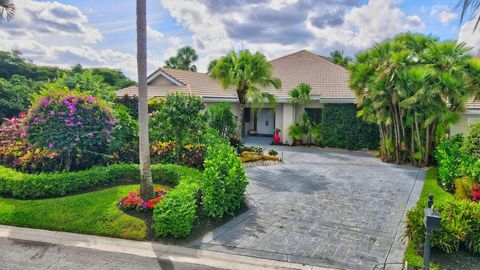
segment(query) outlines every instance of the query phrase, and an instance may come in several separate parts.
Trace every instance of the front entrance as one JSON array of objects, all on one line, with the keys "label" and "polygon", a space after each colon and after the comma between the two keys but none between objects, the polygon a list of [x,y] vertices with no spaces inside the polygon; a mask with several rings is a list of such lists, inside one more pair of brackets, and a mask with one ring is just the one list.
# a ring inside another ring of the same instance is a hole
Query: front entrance
[{"label": "front entrance", "polygon": [[274,109],[270,108],[263,108],[259,109],[245,108],[244,115],[244,123],[242,133],[244,136],[253,135],[260,135],[273,136],[275,129],[275,113]]}]

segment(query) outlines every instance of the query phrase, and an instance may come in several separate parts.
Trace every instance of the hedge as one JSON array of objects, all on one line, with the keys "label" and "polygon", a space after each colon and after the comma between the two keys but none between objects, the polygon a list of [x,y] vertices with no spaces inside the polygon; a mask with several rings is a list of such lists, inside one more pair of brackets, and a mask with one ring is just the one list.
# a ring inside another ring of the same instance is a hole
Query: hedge
[{"label": "hedge", "polygon": [[375,125],[369,124],[363,121],[356,116],[357,112],[357,107],[353,104],[326,104],[323,111],[322,132],[322,145],[327,147],[342,148],[356,150],[365,148],[373,150],[378,149],[379,145],[379,134],[378,127]]},{"label": "hedge", "polygon": [[187,179],[182,179],[181,183],[176,188],[169,192],[167,194],[161,204],[156,206],[153,213],[153,222],[152,229],[157,237],[161,237],[172,236],[176,238],[185,237],[191,233],[193,227],[198,220],[197,211],[198,202],[199,198],[200,188],[198,179],[189,178]]},{"label": "hedge", "polygon": [[[17,198],[26,199],[32,199],[50,197],[60,197],[70,193],[79,192],[84,190],[109,184],[132,183],[138,183],[140,176],[139,166],[135,164],[116,164],[106,167],[97,167],[82,171],[62,173],[51,173],[29,174],[18,172],[6,167],[0,166],[0,194],[10,195]],[[182,176],[199,174],[197,170],[176,165],[166,165],[158,164],[152,166],[152,176],[154,181],[173,185],[177,185]]]}]

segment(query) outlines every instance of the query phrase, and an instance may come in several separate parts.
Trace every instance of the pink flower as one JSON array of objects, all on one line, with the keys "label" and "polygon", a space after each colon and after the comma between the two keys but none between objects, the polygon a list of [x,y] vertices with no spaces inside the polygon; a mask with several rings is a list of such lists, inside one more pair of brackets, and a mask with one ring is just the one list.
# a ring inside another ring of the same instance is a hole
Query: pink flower
[{"label": "pink flower", "polygon": [[48,148],[53,148],[54,146],[54,144],[50,143],[48,144]]}]

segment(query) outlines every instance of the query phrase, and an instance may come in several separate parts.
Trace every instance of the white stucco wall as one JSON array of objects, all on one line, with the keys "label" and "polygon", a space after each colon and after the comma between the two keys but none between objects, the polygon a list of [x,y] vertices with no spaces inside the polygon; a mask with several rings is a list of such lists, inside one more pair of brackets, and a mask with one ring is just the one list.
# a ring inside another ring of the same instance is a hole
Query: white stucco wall
[{"label": "white stucco wall", "polygon": [[451,132],[452,134],[465,133],[468,131],[468,126],[472,124],[477,121],[480,121],[480,110],[471,110],[461,115],[459,120],[456,124],[452,125]]}]

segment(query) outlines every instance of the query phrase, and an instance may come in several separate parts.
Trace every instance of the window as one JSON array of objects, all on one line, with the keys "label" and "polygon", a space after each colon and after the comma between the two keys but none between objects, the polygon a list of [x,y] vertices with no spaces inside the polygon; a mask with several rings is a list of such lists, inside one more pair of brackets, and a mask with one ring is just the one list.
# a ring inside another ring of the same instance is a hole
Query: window
[{"label": "window", "polygon": [[250,117],[251,111],[251,109],[249,108],[244,108],[244,121],[245,123],[249,123],[250,121],[251,115]]},{"label": "window", "polygon": [[313,124],[317,124],[322,122],[322,109],[318,108],[305,108],[305,111],[308,116],[310,120]]}]

